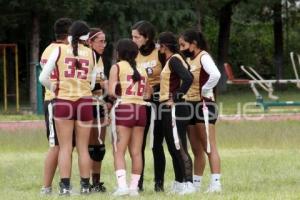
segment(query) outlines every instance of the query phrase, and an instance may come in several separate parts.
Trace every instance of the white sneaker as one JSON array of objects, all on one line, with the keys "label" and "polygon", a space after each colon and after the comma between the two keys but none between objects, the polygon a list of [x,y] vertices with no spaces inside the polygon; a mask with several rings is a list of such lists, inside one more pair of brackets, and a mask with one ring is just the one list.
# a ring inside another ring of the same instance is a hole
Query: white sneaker
[{"label": "white sneaker", "polygon": [[175,194],[176,193],[180,193],[184,188],[184,183],[181,183],[177,181],[174,181],[171,189],[171,193]]},{"label": "white sneaker", "polygon": [[40,194],[43,195],[51,195],[52,193],[52,187],[51,186],[49,187],[45,187],[43,186],[40,191]]},{"label": "white sneaker", "polygon": [[206,192],[204,193],[218,193],[222,191],[221,183],[219,182],[214,182],[216,183],[211,183],[208,188]]},{"label": "white sneaker", "polygon": [[201,185],[197,185],[193,184],[196,191],[196,192],[200,192],[201,190]]},{"label": "white sneaker", "polygon": [[183,189],[179,192],[179,195],[184,195],[194,193],[196,192],[196,188],[194,186],[192,182],[185,182],[184,185]]},{"label": "white sneaker", "polygon": [[122,188],[120,188],[118,187],[115,192],[114,191],[112,195],[115,196],[124,196],[129,194],[129,191],[128,187]]},{"label": "white sneaker", "polygon": [[129,189],[129,196],[139,196],[138,188],[136,189]]}]

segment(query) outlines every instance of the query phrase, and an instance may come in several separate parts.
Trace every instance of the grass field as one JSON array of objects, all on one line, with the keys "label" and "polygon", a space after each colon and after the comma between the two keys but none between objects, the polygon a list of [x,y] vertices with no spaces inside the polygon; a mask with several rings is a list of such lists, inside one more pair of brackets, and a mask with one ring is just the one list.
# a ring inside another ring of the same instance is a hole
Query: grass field
[{"label": "grass field", "polygon": [[[232,85],[228,85],[228,92],[219,94],[218,93],[217,100],[220,110],[220,115],[228,115],[245,114],[245,108],[247,109],[247,113],[256,113],[254,114],[264,113],[262,108],[254,106],[256,101],[255,97],[253,93],[248,85],[240,86]],[[0,101],[0,121],[7,121],[30,120],[43,120],[45,116],[32,114],[29,110],[29,104],[25,103],[21,104],[21,111],[22,115],[15,112],[15,108],[14,101],[10,102],[7,113],[3,113],[3,102]],[[274,95],[279,95],[279,101],[296,101],[300,102],[300,95],[299,90],[293,85],[288,86],[290,87],[280,91],[275,90]],[[296,107],[273,107],[269,109],[267,113],[272,113],[270,114],[279,113],[300,113],[300,107],[298,106]],[[262,94],[265,101],[270,101],[267,96],[266,92],[261,91],[259,87],[258,89]],[[249,105],[246,107],[244,106]]]},{"label": "grass field", "polygon": [[[231,199],[256,199],[300,199],[300,151],[299,147],[300,141],[300,121],[263,122],[253,122],[247,121],[237,122],[219,121],[217,125],[219,150],[221,155],[222,163],[222,182],[224,191],[220,194],[205,194],[204,192],[182,197],[169,194],[171,184],[173,179],[173,175],[170,157],[166,150],[167,159],[166,182],[166,192],[158,194],[153,192],[153,175],[152,156],[148,147],[147,150],[147,155],[145,178],[145,191],[141,195],[140,199]],[[0,199],[18,199],[29,200],[41,199],[39,192],[42,181],[42,172],[44,155],[47,149],[47,143],[45,137],[44,129],[24,130],[20,130],[12,132],[6,131],[0,129]],[[104,181],[108,189],[108,194],[93,194],[87,197],[83,196],[73,196],[69,199],[109,199],[111,192],[115,189],[116,181],[114,174],[111,148],[109,137],[106,142],[108,149],[103,165],[102,181]],[[76,153],[74,153],[72,181],[73,186],[78,192],[79,186],[78,171],[76,157]],[[54,182],[55,193],[50,197],[43,197],[43,199],[63,199],[56,194],[57,190],[58,176],[56,175]],[[204,178],[203,191],[207,188],[209,179],[209,171],[207,166]]]}]

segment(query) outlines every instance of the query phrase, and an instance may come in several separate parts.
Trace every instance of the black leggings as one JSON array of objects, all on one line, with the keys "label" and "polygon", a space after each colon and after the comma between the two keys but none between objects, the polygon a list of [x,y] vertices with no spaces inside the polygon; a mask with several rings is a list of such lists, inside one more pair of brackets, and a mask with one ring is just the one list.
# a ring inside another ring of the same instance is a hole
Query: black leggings
[{"label": "black leggings", "polygon": [[[171,154],[173,165],[175,176],[175,181],[182,182],[192,182],[193,167],[191,158],[188,153],[187,146],[187,139],[186,137],[187,127],[189,123],[190,111],[189,106],[180,104],[182,105],[176,105],[176,113],[175,111],[176,119],[176,123],[180,146],[180,150],[177,150],[174,142],[172,126],[172,118],[171,107],[164,105],[162,111],[162,127],[165,137],[169,152]],[[182,119],[178,119],[179,116]]]},{"label": "black leggings", "polygon": [[[161,124],[161,120],[156,117],[156,119],[154,122],[154,128],[153,132],[154,136],[153,141],[153,146],[152,150],[154,163],[154,181],[157,182],[163,182],[164,180],[164,176],[166,163],[164,151],[163,146],[163,142],[164,136],[163,132],[160,131]],[[142,149],[143,168],[140,180],[139,181],[139,189],[143,188],[143,184],[145,160],[145,150],[147,141],[146,140],[150,124],[151,118],[151,107],[147,105],[147,123],[145,127],[144,134]],[[151,103],[155,104],[156,108],[156,113],[158,113],[159,103],[158,101],[154,101]]]}]

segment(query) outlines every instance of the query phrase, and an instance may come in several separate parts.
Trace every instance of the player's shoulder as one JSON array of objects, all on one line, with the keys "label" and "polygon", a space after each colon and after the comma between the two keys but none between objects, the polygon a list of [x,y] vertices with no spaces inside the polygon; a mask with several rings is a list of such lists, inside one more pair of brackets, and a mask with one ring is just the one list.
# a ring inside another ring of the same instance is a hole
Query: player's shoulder
[{"label": "player's shoulder", "polygon": [[43,53],[44,54],[50,53],[55,49],[59,47],[66,46],[67,46],[67,45],[63,43],[53,42],[49,44],[45,49]]}]

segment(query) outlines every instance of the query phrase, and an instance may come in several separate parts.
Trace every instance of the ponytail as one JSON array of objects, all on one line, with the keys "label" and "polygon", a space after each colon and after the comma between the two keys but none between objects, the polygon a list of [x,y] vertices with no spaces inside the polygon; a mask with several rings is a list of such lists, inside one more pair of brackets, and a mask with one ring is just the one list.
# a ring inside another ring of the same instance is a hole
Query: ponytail
[{"label": "ponytail", "polygon": [[72,38],[71,45],[73,50],[73,54],[75,58],[75,65],[76,69],[80,69],[81,67],[81,65],[78,59],[78,45],[82,40],[86,40],[88,39],[88,35],[90,30],[88,25],[83,21],[79,20],[74,22],[73,22],[69,30],[69,33]]},{"label": "ponytail", "polygon": [[117,48],[116,48],[118,55],[118,59],[121,60],[127,61],[133,70],[133,73],[132,78],[134,82],[140,81],[141,80],[141,76],[136,67],[137,64],[136,63],[135,58],[137,57],[139,50],[138,51],[138,46],[130,39],[122,39],[118,41]]},{"label": "ponytail", "polygon": [[80,69],[81,67],[81,66],[77,58],[78,56],[78,49],[79,37],[74,37],[73,36],[72,41],[71,45],[72,43],[73,54],[75,57],[75,65],[76,69]]},{"label": "ponytail", "polygon": [[128,61],[130,65],[133,70],[133,74],[132,78],[134,82],[137,82],[141,80],[141,76],[136,67],[136,63],[135,59],[131,60],[128,60]]}]

